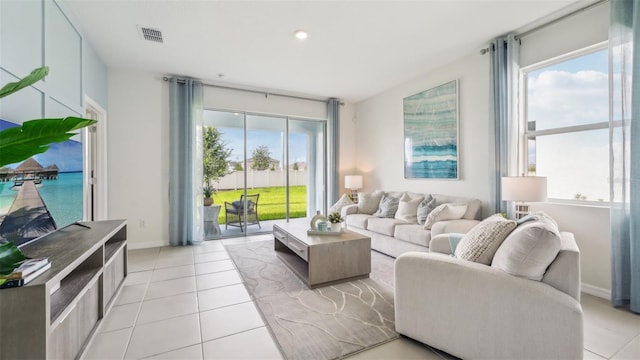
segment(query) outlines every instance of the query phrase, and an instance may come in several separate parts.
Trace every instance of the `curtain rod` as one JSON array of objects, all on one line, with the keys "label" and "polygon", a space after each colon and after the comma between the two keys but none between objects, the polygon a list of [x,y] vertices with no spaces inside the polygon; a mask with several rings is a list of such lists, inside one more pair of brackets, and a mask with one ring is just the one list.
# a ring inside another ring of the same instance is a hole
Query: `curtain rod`
[{"label": "curtain rod", "polygon": [[[310,101],[314,101],[318,102],[327,103],[331,99],[321,99],[299,96],[285,94],[274,92],[255,90],[237,87],[219,85],[204,83],[203,81],[203,86],[223,89],[230,90],[239,91],[258,94],[264,94],[265,98],[267,98],[270,96],[275,96],[284,97],[302,100]],[[178,83],[184,83],[185,79],[178,79]],[[168,81],[169,77],[164,76],[163,79],[164,81]],[[340,101],[340,105],[344,105],[344,103]]]},{"label": "curtain rod", "polygon": [[605,3],[609,2],[609,0],[601,0],[596,2],[579,9],[573,11],[558,18],[538,26],[523,33],[516,35],[517,38],[521,39],[531,34],[549,26],[557,23],[561,21],[593,8],[601,5]]},{"label": "curtain rod", "polygon": [[[610,1],[611,0],[601,0],[571,12],[551,21],[547,22],[520,34],[516,34],[516,39],[520,40],[521,39],[529,35],[561,21],[593,8],[601,5]],[[490,45],[489,47],[480,49],[480,54],[484,55],[490,51],[491,47]]]}]

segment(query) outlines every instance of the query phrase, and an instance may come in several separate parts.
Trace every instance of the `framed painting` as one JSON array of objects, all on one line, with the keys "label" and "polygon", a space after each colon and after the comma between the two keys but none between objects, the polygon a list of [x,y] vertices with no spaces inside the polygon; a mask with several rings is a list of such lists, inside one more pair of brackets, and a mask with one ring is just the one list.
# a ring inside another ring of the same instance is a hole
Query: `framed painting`
[{"label": "framed painting", "polygon": [[436,179],[459,179],[458,116],[458,81],[455,80],[405,98],[403,102],[404,122],[404,166],[405,178]]}]

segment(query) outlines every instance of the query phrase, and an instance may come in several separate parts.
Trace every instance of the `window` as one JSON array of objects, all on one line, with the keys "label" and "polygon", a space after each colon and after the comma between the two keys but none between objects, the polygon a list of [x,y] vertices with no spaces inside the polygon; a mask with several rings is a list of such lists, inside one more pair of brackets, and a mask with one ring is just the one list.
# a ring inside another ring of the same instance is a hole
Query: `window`
[{"label": "window", "polygon": [[548,180],[548,197],[552,199],[605,202],[609,202],[609,103],[608,50],[605,44],[527,68],[522,71],[525,93],[524,106],[526,157],[525,162],[528,175],[546,176]]}]

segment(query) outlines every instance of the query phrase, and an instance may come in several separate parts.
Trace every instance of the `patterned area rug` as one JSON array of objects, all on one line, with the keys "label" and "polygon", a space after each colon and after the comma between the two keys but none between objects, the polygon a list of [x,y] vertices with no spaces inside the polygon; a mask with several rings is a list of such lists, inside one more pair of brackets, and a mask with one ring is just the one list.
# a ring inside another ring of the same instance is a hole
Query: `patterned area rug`
[{"label": "patterned area rug", "polygon": [[399,337],[394,328],[393,277],[393,259],[372,250],[372,271],[369,279],[356,280],[326,287],[310,290],[278,259],[273,250],[273,241],[260,241],[226,246],[227,251],[245,280],[245,286],[254,299],[284,355],[288,360],[307,359],[338,359],[350,354],[364,350]]}]

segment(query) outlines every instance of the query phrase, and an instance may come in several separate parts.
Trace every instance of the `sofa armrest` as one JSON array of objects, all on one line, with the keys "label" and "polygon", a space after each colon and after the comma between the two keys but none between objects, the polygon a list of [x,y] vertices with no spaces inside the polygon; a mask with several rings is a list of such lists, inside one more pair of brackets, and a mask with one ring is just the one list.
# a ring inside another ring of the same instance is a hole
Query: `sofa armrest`
[{"label": "sofa armrest", "polygon": [[352,204],[354,205],[349,205],[342,207],[341,211],[341,215],[343,218],[351,214],[357,214],[358,212],[358,205],[356,204]]},{"label": "sofa armrest", "polygon": [[398,332],[462,358],[490,358],[495,359],[536,358],[555,359],[562,358],[581,359],[583,355],[583,316],[580,304],[570,296],[544,283],[516,277],[488,266],[437,254],[410,252],[398,257],[395,262],[395,325]]},{"label": "sofa armrest", "polygon": [[437,236],[441,234],[454,233],[466,233],[470,230],[475,226],[481,222],[477,220],[465,219],[456,219],[454,220],[449,220],[441,221],[434,223],[431,229],[431,234],[432,238]]},{"label": "sofa armrest", "polygon": [[451,255],[451,248],[449,240],[449,234],[441,234],[431,238],[429,245],[429,251],[433,253],[437,253]]}]

